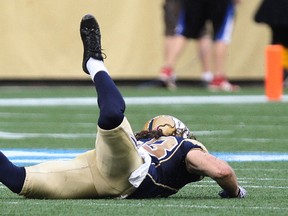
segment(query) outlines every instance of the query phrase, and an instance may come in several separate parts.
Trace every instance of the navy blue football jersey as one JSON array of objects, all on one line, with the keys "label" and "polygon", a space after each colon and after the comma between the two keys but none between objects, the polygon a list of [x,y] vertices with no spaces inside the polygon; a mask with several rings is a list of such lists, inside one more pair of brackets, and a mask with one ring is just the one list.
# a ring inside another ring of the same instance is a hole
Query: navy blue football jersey
[{"label": "navy blue football jersey", "polygon": [[162,137],[158,140],[152,139],[145,140],[141,140],[143,143],[142,147],[148,152],[152,160],[149,169],[148,173],[143,181],[133,194],[128,197],[131,198],[142,198],[163,197],[167,197],[178,192],[179,189],[183,187],[187,184],[191,182],[199,181],[204,177],[199,175],[195,174],[188,173],[185,163],[185,159],[188,152],[192,149],[202,149],[206,152],[206,148],[200,145],[196,145],[200,142],[196,141],[193,144],[193,140],[184,139],[180,137],[166,136],[168,137]]}]

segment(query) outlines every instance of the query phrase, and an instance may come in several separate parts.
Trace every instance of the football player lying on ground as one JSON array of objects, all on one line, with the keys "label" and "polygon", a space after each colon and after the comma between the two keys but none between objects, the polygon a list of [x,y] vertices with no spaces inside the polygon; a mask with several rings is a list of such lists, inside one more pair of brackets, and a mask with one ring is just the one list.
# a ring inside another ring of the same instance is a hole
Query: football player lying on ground
[{"label": "football player lying on ground", "polygon": [[50,161],[27,167],[17,167],[0,151],[0,181],[12,191],[27,198],[52,199],[106,198],[113,198],[117,197],[134,199],[139,198],[167,197],[177,192],[188,183],[200,181],[206,176],[212,178],[222,188],[218,195],[223,198],[242,198],[246,196],[246,191],[238,184],[236,175],[233,170],[226,162],[211,155],[203,145],[194,138],[186,126],[179,120],[171,116],[159,116],[153,118],[145,124],[144,130],[134,135],[129,123],[124,114],[125,108],[124,100],[111,78],[103,62],[103,55],[101,49],[101,39],[99,27],[94,17],[86,14],[82,19],[80,29],[81,36],[84,48],[83,63],[83,70],[91,76],[97,92],[100,111],[98,122],[98,131],[95,145],[95,149],[88,151],[69,161]]}]

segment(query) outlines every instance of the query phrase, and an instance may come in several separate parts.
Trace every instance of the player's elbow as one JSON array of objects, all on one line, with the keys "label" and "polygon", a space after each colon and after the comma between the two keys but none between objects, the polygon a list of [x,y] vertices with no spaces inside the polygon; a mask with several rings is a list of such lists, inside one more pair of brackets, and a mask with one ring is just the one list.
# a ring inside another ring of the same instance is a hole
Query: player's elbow
[{"label": "player's elbow", "polygon": [[215,172],[213,178],[213,179],[217,180],[215,179],[224,179],[232,177],[234,175],[234,171],[228,166],[222,166],[218,168]]}]

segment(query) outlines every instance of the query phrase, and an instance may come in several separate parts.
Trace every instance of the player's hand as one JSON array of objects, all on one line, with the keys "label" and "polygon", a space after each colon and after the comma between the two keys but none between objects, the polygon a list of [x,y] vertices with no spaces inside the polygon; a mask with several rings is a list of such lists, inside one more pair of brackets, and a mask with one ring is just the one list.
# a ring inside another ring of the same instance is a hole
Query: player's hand
[{"label": "player's hand", "polygon": [[247,196],[247,192],[243,187],[239,186],[239,191],[237,196],[235,197],[231,197],[225,190],[221,190],[218,194],[221,198],[245,198]]}]

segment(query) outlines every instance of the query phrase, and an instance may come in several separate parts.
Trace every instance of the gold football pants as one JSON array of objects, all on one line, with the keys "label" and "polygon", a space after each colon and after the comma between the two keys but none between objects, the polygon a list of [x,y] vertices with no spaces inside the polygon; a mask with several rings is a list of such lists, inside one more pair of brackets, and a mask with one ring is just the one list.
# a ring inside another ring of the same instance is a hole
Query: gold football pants
[{"label": "gold football pants", "polygon": [[66,161],[49,161],[34,166],[26,167],[26,178],[22,190],[20,194],[28,198],[40,198],[63,199],[86,198],[93,198],[116,197],[129,194],[134,190],[133,186],[129,183],[128,179],[132,172],[142,165],[143,161],[137,151],[134,135],[129,123],[125,117],[123,121],[117,128],[110,130],[104,130],[98,127],[98,131],[96,140],[95,149],[82,154],[72,160]]}]

